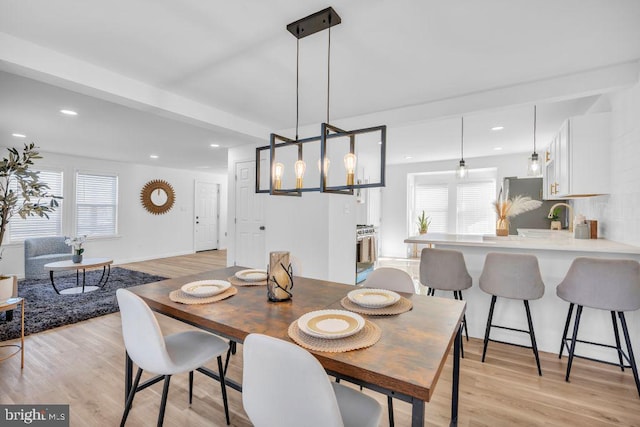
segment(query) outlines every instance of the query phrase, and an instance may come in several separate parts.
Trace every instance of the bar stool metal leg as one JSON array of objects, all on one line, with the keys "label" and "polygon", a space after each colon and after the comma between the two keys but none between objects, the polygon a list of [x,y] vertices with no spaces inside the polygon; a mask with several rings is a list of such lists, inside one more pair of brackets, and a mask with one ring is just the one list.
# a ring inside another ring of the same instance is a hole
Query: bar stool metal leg
[{"label": "bar stool metal leg", "polygon": [[574,303],[570,303],[570,304],[567,317],[562,338],[561,343],[559,354],[559,359],[563,358],[562,357],[563,351],[566,344],[567,335],[570,323],[570,322],[574,307]]},{"label": "bar stool metal leg", "polygon": [[620,365],[621,371],[624,372],[624,367],[623,356],[618,328],[615,313],[614,311],[611,311],[611,314],[614,332],[616,344],[616,347],[618,354]]},{"label": "bar stool metal leg", "polygon": [[580,305],[578,305],[574,322],[574,329],[571,341],[571,345],[569,351],[569,356],[566,374],[565,379],[566,382],[569,382],[569,379],[572,363],[574,356],[575,349],[578,331],[580,319],[582,312],[583,307]]},{"label": "bar stool metal leg", "polygon": [[539,376],[542,376],[541,368],[540,363],[536,340],[533,326],[531,316],[528,300],[524,300],[524,303],[526,311],[529,330],[529,334],[531,339],[532,347],[534,354],[537,366]]},{"label": "bar stool metal leg", "polygon": [[629,362],[631,366],[638,393],[640,396],[640,380],[636,363],[627,326],[625,317],[623,312],[618,312],[618,316],[619,316],[623,331],[628,352]]},{"label": "bar stool metal leg", "polygon": [[489,340],[490,331],[494,309],[495,304],[497,299],[498,298],[494,295],[492,298],[486,327],[484,341],[483,351],[482,358],[482,362],[486,361],[485,360],[486,353]]}]

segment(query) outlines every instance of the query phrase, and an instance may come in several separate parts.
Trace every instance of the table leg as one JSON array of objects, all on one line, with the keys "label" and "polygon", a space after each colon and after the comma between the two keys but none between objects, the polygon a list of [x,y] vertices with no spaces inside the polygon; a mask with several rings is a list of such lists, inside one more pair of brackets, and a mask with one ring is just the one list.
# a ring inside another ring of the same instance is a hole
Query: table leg
[{"label": "table leg", "polygon": [[[110,275],[110,265],[106,265],[104,266],[103,267],[103,271],[100,279],[98,282],[98,286],[99,286],[103,288],[107,283]],[[103,279],[105,279],[104,282],[105,283],[102,283]],[[106,279],[105,276],[105,271],[106,273]]]},{"label": "table leg", "polygon": [[125,349],[125,396],[124,400],[125,404],[126,404],[129,393],[132,387],[132,383],[133,361],[129,356],[127,351]]},{"label": "table leg", "polygon": [[[86,292],[85,291],[85,287],[86,273],[86,269],[83,269],[83,276],[82,289],[82,293]],[[78,274],[78,269],[77,272]]]},{"label": "table leg", "polygon": [[21,302],[21,369],[25,368],[24,367],[24,350],[25,352],[24,343],[24,332],[25,310],[25,300],[24,298]]},{"label": "table leg", "polygon": [[49,272],[50,278],[51,283],[55,291],[59,296],[60,294],[60,293],[56,286],[54,282],[53,271],[54,270],[50,270]]},{"label": "table leg", "polygon": [[458,406],[459,384],[460,353],[461,344],[462,340],[462,328],[458,328],[455,339],[454,343],[453,366],[452,396],[451,417],[450,426],[457,426],[458,418]]},{"label": "table leg", "polygon": [[424,418],[425,402],[421,400],[417,399],[413,399],[412,406],[412,420],[411,427],[424,427]]}]

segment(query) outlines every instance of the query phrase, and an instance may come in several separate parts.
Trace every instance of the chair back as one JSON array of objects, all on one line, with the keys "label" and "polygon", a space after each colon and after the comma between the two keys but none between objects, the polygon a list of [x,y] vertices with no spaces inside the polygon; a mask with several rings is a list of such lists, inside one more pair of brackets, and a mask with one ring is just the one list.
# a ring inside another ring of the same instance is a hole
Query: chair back
[{"label": "chair back", "polygon": [[501,297],[522,300],[533,300],[541,298],[544,294],[544,285],[541,275],[537,258],[533,255],[525,254],[495,253],[487,253],[482,273],[479,279],[479,285],[482,290],[489,294]]},{"label": "chair back", "polygon": [[409,274],[402,270],[394,268],[381,267],[375,270],[368,275],[366,280],[363,282],[363,286],[372,288],[385,289],[400,292],[415,293],[415,288],[413,280]]},{"label": "chair back", "polygon": [[610,311],[634,311],[640,308],[640,264],[634,260],[610,259],[579,257],[574,260],[562,282],[556,288],[557,295],[566,301],[588,307]]},{"label": "chair back", "polygon": [[24,249],[25,257],[32,257],[51,254],[72,254],[72,248],[65,243],[65,237],[61,236],[54,236],[52,237],[26,238],[24,242]]},{"label": "chair back", "polygon": [[162,374],[173,371],[173,363],[167,351],[166,344],[159,325],[153,313],[146,303],[138,296],[125,289],[118,289],[116,293],[121,315],[123,336],[126,349],[133,362],[146,371]]},{"label": "chair back", "polygon": [[463,254],[459,251],[428,248],[424,248],[421,253],[420,268],[420,282],[424,285],[437,290],[455,291],[469,289],[472,285],[472,279],[467,270]]},{"label": "chair back", "polygon": [[339,427],[343,426],[340,410],[330,381],[321,365],[309,352],[294,344],[260,334],[249,334],[246,339],[243,348],[243,387],[242,396],[244,408],[251,422],[257,427],[297,427],[301,426],[314,427]]}]

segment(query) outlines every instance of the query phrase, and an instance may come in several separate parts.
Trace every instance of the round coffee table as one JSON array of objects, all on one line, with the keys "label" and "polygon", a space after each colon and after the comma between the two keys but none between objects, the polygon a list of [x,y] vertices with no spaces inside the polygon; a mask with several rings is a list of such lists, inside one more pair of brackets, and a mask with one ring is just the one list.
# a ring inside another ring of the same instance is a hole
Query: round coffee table
[{"label": "round coffee table", "polygon": [[[75,263],[70,260],[49,263],[44,265],[44,269],[49,271],[50,279],[52,285],[57,294],[76,294],[94,291],[105,286],[109,278],[110,272],[110,266],[114,260],[107,258],[85,258],[79,263]],[[71,270],[76,270],[76,287],[66,289],[58,291],[54,281],[54,271],[68,271]],[[86,286],[86,269],[98,268],[103,267],[102,275],[97,285]],[[79,278],[79,271],[83,271],[82,280],[82,284],[80,287]]]}]

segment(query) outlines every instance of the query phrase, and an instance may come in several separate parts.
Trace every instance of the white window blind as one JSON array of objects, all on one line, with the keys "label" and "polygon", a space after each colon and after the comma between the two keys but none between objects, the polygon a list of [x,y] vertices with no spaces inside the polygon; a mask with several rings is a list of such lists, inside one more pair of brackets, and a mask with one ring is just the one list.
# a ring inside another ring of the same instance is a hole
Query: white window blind
[{"label": "white window blind", "polygon": [[[62,234],[62,211],[63,199],[58,199],[59,206],[52,212],[46,213],[50,218],[35,216],[30,216],[23,220],[19,215],[13,216],[9,224],[9,236],[10,242],[21,241],[26,238],[39,237],[58,236]],[[49,187],[48,193],[58,196],[62,196],[63,173],[58,171],[40,171],[39,176],[41,182],[46,183]],[[18,199],[18,207],[22,204],[24,200],[16,182],[12,189],[19,194]],[[51,199],[42,199],[40,202],[47,205]]]},{"label": "white window blind", "polygon": [[495,181],[478,181],[474,182],[466,182],[457,184],[457,222],[457,233],[462,234],[489,234],[494,232],[495,228],[495,212],[493,207],[491,201],[495,199]]},{"label": "white window blind", "polygon": [[412,219],[414,227],[417,221],[417,217],[421,215],[423,210],[426,215],[430,217],[431,223],[429,227],[429,232],[447,232],[448,206],[448,188],[447,184],[437,184],[433,185],[416,185],[415,189],[414,206],[414,216]]},{"label": "white window blind", "polygon": [[108,236],[117,234],[117,200],[118,180],[117,176],[77,173],[76,178],[76,232],[78,235],[99,236]]}]

